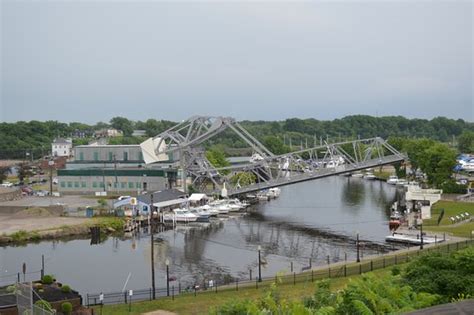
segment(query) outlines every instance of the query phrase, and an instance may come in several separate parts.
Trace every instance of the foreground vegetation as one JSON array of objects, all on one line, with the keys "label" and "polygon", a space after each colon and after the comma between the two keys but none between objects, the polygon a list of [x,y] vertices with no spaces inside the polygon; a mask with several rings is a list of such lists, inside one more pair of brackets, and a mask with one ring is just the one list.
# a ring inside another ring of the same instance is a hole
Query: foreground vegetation
[{"label": "foreground vegetation", "polygon": [[[252,287],[241,288],[239,291],[231,290],[222,291],[217,294],[211,291],[200,293],[196,296],[189,294],[178,296],[173,300],[169,298],[153,301],[133,303],[130,314],[136,314],[161,309],[175,312],[179,314],[300,314],[396,314],[440,304],[472,297],[474,293],[474,247],[469,247],[459,251],[450,253],[428,252],[405,264],[350,277],[328,279],[313,283],[309,281],[292,284],[287,282],[283,283],[278,280],[264,289],[256,289]],[[128,305],[121,304],[103,307],[103,314],[129,314]]]}]

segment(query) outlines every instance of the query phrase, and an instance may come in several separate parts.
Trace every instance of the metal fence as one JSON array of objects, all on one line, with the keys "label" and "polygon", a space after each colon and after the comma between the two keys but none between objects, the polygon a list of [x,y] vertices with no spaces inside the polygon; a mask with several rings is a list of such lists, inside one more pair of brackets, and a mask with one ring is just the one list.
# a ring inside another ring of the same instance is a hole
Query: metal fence
[{"label": "metal fence", "polygon": [[[170,284],[169,295],[167,288],[160,288],[155,290],[156,298],[169,298],[174,299],[175,295],[188,294],[192,294],[197,295],[204,292],[218,292],[252,287],[256,289],[267,287],[273,283],[296,285],[298,283],[307,283],[329,278],[335,278],[356,275],[408,262],[412,259],[424,254],[432,252],[441,252],[448,253],[468,247],[474,244],[473,240],[465,240],[463,241],[448,243],[439,243],[432,246],[427,246],[424,250],[414,249],[404,250],[399,253],[392,253],[364,260],[359,263],[355,262],[336,263],[325,268],[319,268],[299,273],[294,272],[290,274],[276,275],[273,277],[263,277],[260,282],[258,278],[253,280],[236,280],[231,282],[215,281],[196,284],[190,288],[183,289],[180,283],[176,286]],[[87,306],[92,306],[110,304],[131,303],[137,301],[153,300],[153,290],[150,288],[141,290],[134,290],[131,297],[128,292],[117,292],[107,293],[87,294],[85,301]]]}]

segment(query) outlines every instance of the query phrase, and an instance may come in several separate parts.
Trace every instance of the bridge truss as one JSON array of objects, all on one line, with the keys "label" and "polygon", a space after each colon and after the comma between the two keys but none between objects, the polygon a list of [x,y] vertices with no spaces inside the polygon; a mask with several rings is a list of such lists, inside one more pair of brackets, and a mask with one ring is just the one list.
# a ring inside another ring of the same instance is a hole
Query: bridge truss
[{"label": "bridge truss", "polygon": [[[407,158],[395,149],[383,139],[379,137],[334,143],[329,143],[280,155],[275,155],[247,131],[233,118],[222,117],[195,116],[167,130],[152,139],[148,140],[148,151],[142,143],[142,149],[147,163],[154,163],[168,158],[170,154],[179,158],[180,168],[184,170],[182,180],[186,177],[191,177],[193,186],[199,191],[209,194],[222,194],[224,190],[228,196],[239,195],[285,185],[372,168],[403,161]],[[227,129],[231,130],[247,143],[255,153],[256,158],[243,164],[220,168],[213,167],[206,157],[203,143]]]}]

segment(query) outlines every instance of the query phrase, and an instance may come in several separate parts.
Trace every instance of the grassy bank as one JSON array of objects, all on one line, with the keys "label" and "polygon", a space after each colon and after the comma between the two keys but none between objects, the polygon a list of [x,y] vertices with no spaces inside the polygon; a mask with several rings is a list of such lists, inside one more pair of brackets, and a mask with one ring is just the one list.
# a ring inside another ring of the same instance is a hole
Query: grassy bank
[{"label": "grassy bank", "polygon": [[90,227],[99,226],[104,234],[109,234],[122,233],[123,229],[124,219],[116,217],[94,217],[81,224],[69,225],[65,225],[39,230],[29,231],[21,230],[11,234],[6,234],[0,235],[0,245],[9,245],[22,244],[30,242],[37,242],[42,240],[55,239],[74,236],[87,236],[90,232]]},{"label": "grassy bank", "polygon": [[[193,293],[182,294],[174,298],[163,298],[153,301],[136,302],[132,304],[131,314],[139,314],[159,309],[175,312],[179,314],[207,314],[210,308],[219,306],[231,300],[243,300],[247,299],[256,300],[262,297],[266,292],[265,288],[269,288],[276,280],[270,279],[259,284],[257,289],[255,283],[248,283],[244,288],[241,284],[237,292],[235,284],[224,287],[219,287],[218,292],[210,291],[198,292],[196,297]],[[389,273],[395,264],[399,269],[408,262],[424,253],[439,252],[446,253],[456,251],[469,246],[468,241],[459,243],[443,244],[435,246],[428,246],[422,251],[414,248],[364,260],[360,264],[353,262],[346,265],[331,265],[332,272],[330,277],[331,289],[335,291],[342,289],[352,280],[357,279],[363,274],[372,274],[379,276]],[[328,269],[323,269],[314,270],[316,276],[313,279],[313,273],[308,271],[303,273],[278,277],[278,291],[281,297],[290,300],[299,300],[314,294],[316,280],[327,279],[329,275]],[[103,306],[103,314],[129,314],[128,304],[121,304]],[[100,307],[94,307],[99,311]]]},{"label": "grassy bank", "polygon": [[[432,218],[428,220],[424,220],[424,229],[435,232],[444,232],[460,237],[471,237],[471,233],[474,229],[474,221],[466,221],[455,224],[451,223],[450,217],[453,217],[462,213],[468,212],[472,216],[474,216],[474,203],[451,201],[439,201],[433,206],[432,213]],[[442,208],[444,211],[444,215],[438,226],[437,221]]]},{"label": "grassy bank", "polygon": [[[102,314],[140,314],[159,309],[174,312],[180,314],[207,314],[210,308],[219,306],[231,300],[257,300],[263,297],[266,293],[265,289],[257,289],[253,286],[238,289],[240,291],[228,290],[216,293],[212,291],[202,292],[195,296],[191,293],[178,296],[173,300],[170,298],[164,298],[159,300],[133,303],[129,313],[129,306],[124,304],[103,306]],[[307,282],[301,282],[294,285],[289,283],[279,284],[278,291],[282,299],[293,300],[300,299],[314,295],[315,283],[309,281]],[[350,276],[350,277],[330,279],[331,286],[331,290],[336,291],[345,287],[349,281],[361,277],[360,275]],[[377,275],[381,275],[389,273],[391,269],[388,268],[372,272]],[[274,282],[269,281],[263,284],[268,287]],[[96,307],[96,312],[100,313],[100,307]]]}]

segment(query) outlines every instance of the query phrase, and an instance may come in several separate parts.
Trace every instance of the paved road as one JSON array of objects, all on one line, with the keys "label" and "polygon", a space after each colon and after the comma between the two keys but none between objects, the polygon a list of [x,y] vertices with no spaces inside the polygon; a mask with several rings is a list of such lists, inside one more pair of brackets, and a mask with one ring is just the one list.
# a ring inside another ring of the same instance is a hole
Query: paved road
[{"label": "paved road", "polygon": [[471,300],[466,300],[454,303],[446,304],[435,306],[429,308],[423,309],[408,313],[405,314],[410,315],[470,315],[474,314],[474,299],[469,299]]}]

